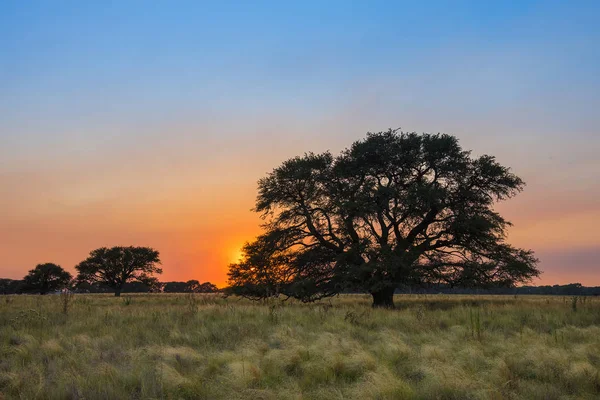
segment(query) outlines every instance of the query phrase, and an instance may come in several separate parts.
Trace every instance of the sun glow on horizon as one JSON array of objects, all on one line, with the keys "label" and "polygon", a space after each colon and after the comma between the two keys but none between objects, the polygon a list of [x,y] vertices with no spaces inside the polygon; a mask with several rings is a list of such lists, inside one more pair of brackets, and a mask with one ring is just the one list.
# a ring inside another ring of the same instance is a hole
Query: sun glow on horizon
[{"label": "sun glow on horizon", "polygon": [[229,252],[229,263],[234,264],[240,262],[243,258],[243,254],[242,249],[241,251],[242,246],[238,246],[240,247],[232,248]]}]

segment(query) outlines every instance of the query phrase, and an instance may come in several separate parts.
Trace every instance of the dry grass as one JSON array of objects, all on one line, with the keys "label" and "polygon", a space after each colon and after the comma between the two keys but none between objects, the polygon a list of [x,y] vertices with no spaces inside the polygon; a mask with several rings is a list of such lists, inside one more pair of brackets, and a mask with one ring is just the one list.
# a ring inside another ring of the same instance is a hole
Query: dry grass
[{"label": "dry grass", "polygon": [[264,304],[212,295],[159,295],[129,295],[127,300],[104,295],[76,295],[66,310],[60,296],[24,296],[0,297],[0,399],[152,399],[512,399],[600,399],[600,298],[578,299],[574,308],[572,298],[521,296],[397,296],[398,311],[372,310],[367,296],[348,295],[312,305],[272,302]]}]

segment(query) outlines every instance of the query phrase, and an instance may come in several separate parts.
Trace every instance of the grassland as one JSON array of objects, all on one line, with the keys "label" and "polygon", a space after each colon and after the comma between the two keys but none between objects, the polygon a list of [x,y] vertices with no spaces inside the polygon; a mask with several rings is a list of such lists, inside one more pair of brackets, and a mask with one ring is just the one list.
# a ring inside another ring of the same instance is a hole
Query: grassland
[{"label": "grassland", "polygon": [[372,310],[367,296],[347,295],[312,305],[290,302],[255,303],[235,298],[224,299],[216,295],[178,295],[156,294],[117,298],[105,295],[75,295],[66,311],[61,296],[0,296],[0,399],[49,399],[348,399],[600,399],[600,298],[485,296],[396,296],[398,311]]}]

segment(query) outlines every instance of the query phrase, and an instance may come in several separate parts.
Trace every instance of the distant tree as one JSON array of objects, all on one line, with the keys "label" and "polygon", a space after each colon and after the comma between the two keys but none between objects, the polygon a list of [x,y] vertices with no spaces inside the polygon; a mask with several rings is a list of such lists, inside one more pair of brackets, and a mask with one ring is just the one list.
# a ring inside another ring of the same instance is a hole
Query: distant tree
[{"label": "distant tree", "polygon": [[281,294],[309,301],[347,291],[361,290],[372,294],[374,307],[394,307],[393,294],[399,286],[418,286],[444,283],[452,286],[475,287],[509,286],[528,281],[540,274],[533,252],[513,247],[505,242],[506,228],[511,224],[494,210],[495,203],[515,196],[524,186],[523,181],[489,155],[475,157],[461,148],[456,137],[443,134],[419,134],[390,131],[369,134],[336,157],[328,152],[317,154],[310,153],[286,161],[260,181],[255,210],[265,219],[265,232],[256,242],[246,245],[244,260],[229,267],[230,291],[256,298]]},{"label": "distant tree", "polygon": [[42,264],[39,264],[26,275],[23,280],[23,291],[39,293],[43,295],[53,291],[59,290],[67,287],[72,279],[72,275],[68,272],[58,265],[51,263],[46,263]]},{"label": "distant tree", "polygon": [[186,292],[193,293],[210,293],[217,292],[218,288],[213,284],[209,282],[205,282],[201,284],[196,280],[190,280],[186,282]]},{"label": "distant tree", "polygon": [[129,282],[140,282],[150,286],[156,286],[159,280],[151,274],[161,274],[163,270],[157,266],[160,265],[159,252],[149,247],[119,247],[106,248],[104,247],[92,251],[87,259],[76,266],[78,273],[77,280],[81,282],[104,284],[113,289],[116,297],[120,295],[125,284]]},{"label": "distant tree", "polygon": [[174,281],[170,282],[166,282],[164,285],[163,290],[166,293],[185,293],[187,289],[187,283],[185,282],[181,282]]},{"label": "distant tree", "polygon": [[188,280],[185,284],[184,292],[189,293],[195,293],[199,292],[200,286],[200,284],[198,280]]},{"label": "distant tree", "polygon": [[137,281],[136,281],[125,283],[122,289],[122,293],[149,293],[155,291],[152,286],[150,286],[146,283],[141,282]]},{"label": "distant tree", "polygon": [[96,282],[91,282],[93,283],[77,280],[79,279],[75,279],[75,283],[73,286],[73,291],[80,293],[110,293],[114,290],[102,283]]},{"label": "distant tree", "polygon": [[21,280],[5,279],[0,279],[0,294],[14,294],[21,293],[21,292],[23,288],[23,281]]},{"label": "distant tree", "polygon": [[219,291],[218,287],[215,285],[209,282],[204,282],[197,287],[196,290],[197,293],[215,293]]},{"label": "distant tree", "polygon": [[159,281],[158,278],[150,278],[152,279],[147,279],[144,284],[148,287],[148,292],[153,293],[160,293],[163,291],[164,283]]},{"label": "distant tree", "polygon": [[571,283],[573,284],[559,285],[503,287],[499,286],[481,288],[477,287],[455,287],[444,284],[439,284],[418,288],[412,288],[404,287],[399,289],[399,293],[437,294],[439,293],[446,294],[470,294],[493,295],[515,295],[519,294],[530,295],[546,295],[569,296],[595,296],[600,295],[600,287],[586,287],[579,283]]},{"label": "distant tree", "polygon": [[166,293],[208,293],[217,292],[218,288],[213,283],[207,282],[201,284],[196,280],[190,280],[186,282],[168,282],[164,283],[163,291]]}]

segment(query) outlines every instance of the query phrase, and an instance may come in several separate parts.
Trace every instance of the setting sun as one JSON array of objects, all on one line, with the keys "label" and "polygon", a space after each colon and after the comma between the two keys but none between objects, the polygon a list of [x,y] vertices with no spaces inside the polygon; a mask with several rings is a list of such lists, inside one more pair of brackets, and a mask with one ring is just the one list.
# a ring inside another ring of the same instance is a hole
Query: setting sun
[{"label": "setting sun", "polygon": [[243,254],[241,250],[241,246],[242,248],[241,244],[238,248],[234,248],[230,250],[229,254],[230,254],[229,262],[231,263],[235,263],[239,262],[243,258]]}]

